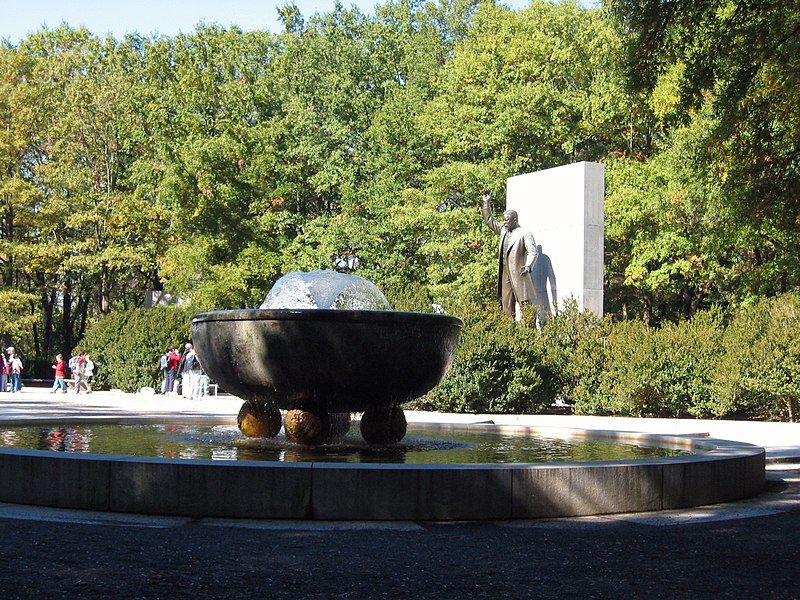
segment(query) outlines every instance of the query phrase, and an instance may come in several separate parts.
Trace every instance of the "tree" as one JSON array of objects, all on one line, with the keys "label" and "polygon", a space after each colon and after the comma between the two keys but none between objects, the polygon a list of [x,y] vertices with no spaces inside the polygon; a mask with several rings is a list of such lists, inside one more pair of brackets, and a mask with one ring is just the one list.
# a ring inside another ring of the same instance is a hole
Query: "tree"
[{"label": "tree", "polygon": [[555,4],[538,1],[519,13],[484,3],[477,12],[468,35],[456,48],[440,77],[436,96],[427,106],[422,118],[443,159],[449,162],[461,160],[476,163],[498,160],[509,175],[579,160],[594,160],[623,144],[630,112],[620,61],[621,42],[604,13],[598,10],[586,10],[573,3]]},{"label": "tree", "polygon": [[613,0],[609,3],[625,38],[631,83],[637,88],[653,92],[655,96],[672,89],[670,108],[672,125],[683,126],[702,112],[709,111],[711,126],[696,143],[698,171],[718,174],[720,197],[739,228],[736,237],[745,240],[749,255],[743,264],[740,295],[776,294],[800,284],[800,236],[800,117],[796,108],[800,100],[800,7],[797,3],[772,1],[687,3],[670,0]]}]

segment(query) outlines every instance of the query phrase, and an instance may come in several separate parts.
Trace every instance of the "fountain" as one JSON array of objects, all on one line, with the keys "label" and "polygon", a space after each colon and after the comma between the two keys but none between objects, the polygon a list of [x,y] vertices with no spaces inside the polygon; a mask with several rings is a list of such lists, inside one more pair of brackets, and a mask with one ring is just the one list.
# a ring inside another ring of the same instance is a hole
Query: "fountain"
[{"label": "fountain", "polygon": [[244,399],[237,421],[242,432],[249,437],[274,437],[281,428],[280,408],[288,411],[283,422],[285,433],[294,442],[306,444],[330,443],[344,436],[350,428],[350,413],[361,412],[360,432],[367,442],[377,444],[397,443],[406,433],[406,419],[399,405],[427,393],[440,381],[453,361],[462,326],[460,319],[448,315],[393,311],[376,285],[358,276],[330,271],[314,271],[306,273],[291,273],[278,280],[259,309],[218,311],[198,315],[191,320],[194,345],[206,372],[226,390]]},{"label": "fountain", "polygon": [[[33,436],[35,446],[0,447],[0,502],[96,510],[205,517],[348,520],[418,520],[523,519],[671,509],[730,501],[754,495],[764,489],[764,448],[694,435],[649,435],[623,431],[583,430],[556,431],[527,422],[534,417],[483,415],[473,424],[438,423],[440,441],[429,430],[415,429],[406,444],[385,444],[401,440],[407,427],[400,404],[432,389],[451,365],[461,330],[461,320],[445,315],[390,311],[381,293],[364,279],[327,272],[288,275],[275,286],[261,309],[223,311],[198,315],[192,323],[195,346],[206,369],[223,387],[246,400],[236,421],[245,434],[259,438],[276,435],[281,426],[279,409],[288,410],[285,427],[288,438],[305,446],[266,439],[240,440],[230,415],[172,413],[121,417],[119,413],[61,416],[55,429],[46,415],[25,415],[24,424],[36,426],[33,431],[13,428],[23,423],[12,413],[1,419],[2,439],[13,445]],[[556,434],[682,448],[689,453],[588,461],[585,456],[551,462],[515,450],[505,439],[497,442],[507,455],[481,452],[473,459],[453,462],[434,457],[428,462],[416,451],[474,445],[450,434],[456,428],[472,434],[487,433],[523,438]],[[187,444],[170,454],[140,455],[128,448],[130,434],[120,435],[118,428],[149,422],[168,436],[154,447],[172,447],[175,435],[188,435]],[[360,430],[367,443],[329,444],[349,427],[351,411],[363,411]],[[185,422],[224,426],[209,433],[178,434]],[[100,419],[114,425],[109,434],[118,445],[105,444],[98,428]],[[43,437],[50,448],[75,448],[70,455],[39,449]],[[254,461],[253,452],[268,446],[266,460]],[[357,453],[365,462],[348,462]],[[208,438],[203,452],[198,438]]]}]

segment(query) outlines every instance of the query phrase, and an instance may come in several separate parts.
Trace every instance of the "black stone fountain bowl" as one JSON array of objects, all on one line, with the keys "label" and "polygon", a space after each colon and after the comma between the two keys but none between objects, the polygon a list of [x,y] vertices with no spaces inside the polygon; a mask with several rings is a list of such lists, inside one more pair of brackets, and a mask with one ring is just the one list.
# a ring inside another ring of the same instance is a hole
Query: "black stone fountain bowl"
[{"label": "black stone fountain bowl", "polygon": [[450,367],[455,355],[463,324],[460,319],[447,315],[392,311],[299,309],[257,309],[220,311],[201,314],[192,318],[192,336],[197,354],[206,372],[223,389],[246,400],[274,401],[282,410],[297,408],[335,412],[357,412],[400,404],[423,395],[435,387]]}]

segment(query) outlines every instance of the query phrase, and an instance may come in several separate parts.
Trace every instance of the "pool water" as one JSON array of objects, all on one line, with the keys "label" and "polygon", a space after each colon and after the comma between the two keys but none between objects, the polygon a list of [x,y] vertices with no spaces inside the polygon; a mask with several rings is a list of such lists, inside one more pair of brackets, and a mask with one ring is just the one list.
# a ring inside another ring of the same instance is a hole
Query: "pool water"
[{"label": "pool water", "polygon": [[443,430],[421,426],[410,426],[404,440],[397,444],[382,446],[369,446],[361,439],[355,425],[340,443],[310,448],[291,443],[282,434],[273,439],[255,439],[244,437],[234,425],[156,424],[71,424],[18,427],[0,432],[0,448],[33,449],[72,453],[87,453],[187,459],[312,462],[447,464],[525,463],[549,461],[591,461],[662,457],[691,454],[697,450],[629,444],[605,439],[579,438],[560,438],[470,430]]}]

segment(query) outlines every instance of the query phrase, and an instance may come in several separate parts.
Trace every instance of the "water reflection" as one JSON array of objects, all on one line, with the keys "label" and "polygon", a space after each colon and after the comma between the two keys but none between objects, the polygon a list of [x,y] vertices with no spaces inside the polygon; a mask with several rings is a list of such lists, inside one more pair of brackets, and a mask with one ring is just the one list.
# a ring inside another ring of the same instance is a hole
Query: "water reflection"
[{"label": "water reflection", "polygon": [[76,428],[66,430],[63,437],[65,449],[69,452],[90,452],[90,446],[91,430]]},{"label": "water reflection", "polygon": [[212,460],[237,460],[238,452],[238,448],[220,447],[212,448],[211,456]]},{"label": "water reflection", "polygon": [[85,452],[188,459],[280,461],[285,462],[330,462],[436,464],[522,463],[547,461],[594,460],[609,460],[669,456],[690,453],[683,450],[614,443],[600,439],[567,439],[468,431],[442,431],[430,428],[411,427],[406,437],[401,443],[383,446],[369,446],[355,433],[351,433],[340,443],[313,448],[304,447],[291,443],[282,436],[272,439],[253,439],[244,437],[235,426],[221,425],[213,426],[159,424],[155,425],[94,425],[90,426],[22,427],[0,433],[0,446],[66,452]]}]

